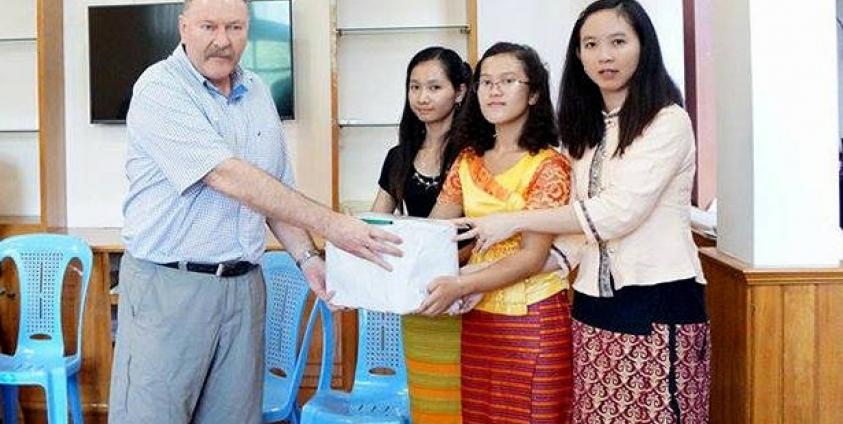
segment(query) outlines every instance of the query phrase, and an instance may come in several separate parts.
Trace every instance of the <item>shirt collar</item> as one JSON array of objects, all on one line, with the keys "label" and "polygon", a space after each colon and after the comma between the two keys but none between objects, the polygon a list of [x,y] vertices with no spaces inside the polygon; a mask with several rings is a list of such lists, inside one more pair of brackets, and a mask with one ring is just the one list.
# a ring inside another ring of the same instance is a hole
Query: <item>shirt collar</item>
[{"label": "shirt collar", "polygon": [[[184,68],[200,83],[207,89],[221,94],[217,88],[205,77],[199,71],[190,61],[184,49],[184,45],[180,43],[176,48],[172,55],[179,64]],[[231,100],[237,100],[245,94],[249,89],[252,83],[251,78],[247,75],[238,63],[231,75],[232,81],[232,86],[229,98]]]},{"label": "shirt collar", "polygon": [[610,119],[615,118],[619,115],[620,107],[618,107],[608,112],[604,111],[602,111],[602,116],[603,114],[604,119]]}]

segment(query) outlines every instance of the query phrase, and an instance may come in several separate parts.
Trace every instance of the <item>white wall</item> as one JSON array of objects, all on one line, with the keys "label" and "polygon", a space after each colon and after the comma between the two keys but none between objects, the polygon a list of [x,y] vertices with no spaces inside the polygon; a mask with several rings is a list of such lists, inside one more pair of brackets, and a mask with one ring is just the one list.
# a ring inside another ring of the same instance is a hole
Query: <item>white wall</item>
[{"label": "white wall", "polygon": [[843,55],[843,0],[837,0],[836,5],[836,9],[837,42],[838,79],[838,121],[840,138],[843,138],[843,81]]},{"label": "white wall", "polygon": [[[837,166],[838,110],[836,60],[836,39],[833,21],[835,6],[829,2],[819,2],[807,8],[802,3],[783,1],[715,0],[714,19],[719,160],[718,248],[754,265],[776,267],[839,266],[839,250]],[[793,34],[811,34],[809,43]]]},{"label": "white wall", "polygon": [[[539,53],[551,72],[551,95],[555,103],[564,63],[564,58],[573,26],[581,12],[592,0],[550,1],[546,0],[478,0],[478,55],[482,56],[483,52],[494,43],[500,41],[509,41],[530,45]],[[684,46],[682,0],[639,0],[650,16],[657,31],[665,63],[672,78],[684,94]]]},{"label": "white wall", "polygon": [[738,258],[745,258],[749,261],[754,257],[753,242],[753,202],[746,200],[753,198],[752,171],[752,108],[751,97],[752,75],[750,61],[750,33],[744,29],[749,27],[748,5],[746,1],[714,0],[711,10],[714,23],[713,29],[712,56],[716,58],[715,65],[716,111],[718,150],[718,177],[717,188],[718,210],[718,249]]},{"label": "white wall", "polygon": [[[127,137],[124,125],[94,125],[89,123],[89,107],[87,5],[146,3],[163,3],[167,1],[141,0],[65,1],[66,133],[68,227],[117,227],[122,225],[121,204],[127,188],[124,166]],[[293,0],[293,7],[296,120],[285,122],[291,152],[297,172],[300,188],[310,196],[324,202],[330,202],[331,195],[330,180],[330,72],[329,13],[326,1]]]},{"label": "white wall", "polygon": [[33,39],[36,35],[35,3],[30,0],[6,0],[3,12],[0,16],[0,41],[0,57],[2,61],[0,68],[0,118],[0,131],[21,131],[19,132],[0,132],[0,216],[36,216],[40,213],[38,146],[38,132],[32,131],[38,129],[37,90],[37,57],[35,41],[22,39]]},{"label": "white wall", "polygon": [[[452,29],[442,30],[393,32],[347,33],[337,39],[337,97],[340,121],[398,124],[403,109],[406,66],[414,54],[423,48],[434,45],[449,47],[465,58],[467,53],[468,36]],[[339,130],[339,198],[344,210],[368,210],[376,195],[381,166],[389,148],[398,143],[397,126],[383,127],[344,127]],[[452,0],[408,0],[389,2],[381,0],[338,0],[337,23],[338,28],[411,27],[435,25],[465,25],[467,21],[465,2]]]},{"label": "white wall", "polygon": [[572,27],[581,8],[582,0],[573,0],[568,2],[528,0],[519,1],[503,0],[479,0],[477,9],[478,31],[478,60],[489,47],[498,41],[504,41],[527,44],[536,50],[550,71],[551,97],[555,104],[564,63],[565,51]]},{"label": "white wall", "polygon": [[[809,7],[799,1],[750,2],[753,85],[754,202],[755,210],[755,254],[753,262],[760,265],[787,266],[838,265],[840,257],[838,219],[837,136],[839,131],[836,92],[837,83],[836,60],[836,31],[831,18],[837,13],[832,2],[816,2]],[[794,34],[810,34],[811,42],[807,42]],[[806,57],[811,66],[805,66]]]}]

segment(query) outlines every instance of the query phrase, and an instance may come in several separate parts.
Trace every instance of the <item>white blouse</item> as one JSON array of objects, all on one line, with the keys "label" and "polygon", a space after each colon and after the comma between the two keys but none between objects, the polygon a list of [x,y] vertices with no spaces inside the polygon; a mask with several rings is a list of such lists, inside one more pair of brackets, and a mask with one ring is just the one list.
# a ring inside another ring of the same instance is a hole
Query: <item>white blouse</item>
[{"label": "white blouse", "polygon": [[[676,104],[661,110],[642,134],[629,145],[622,156],[613,156],[618,144],[618,118],[616,113],[605,115],[606,129],[603,144],[587,150],[581,159],[572,161],[572,203],[576,217],[585,235],[557,237],[553,248],[564,271],[579,263],[579,270],[574,289],[590,296],[611,297],[614,291],[627,286],[644,286],[690,278],[705,283],[689,224],[689,209],[695,171],[695,145],[691,122],[685,110]],[[614,281],[609,280],[610,272]]]}]

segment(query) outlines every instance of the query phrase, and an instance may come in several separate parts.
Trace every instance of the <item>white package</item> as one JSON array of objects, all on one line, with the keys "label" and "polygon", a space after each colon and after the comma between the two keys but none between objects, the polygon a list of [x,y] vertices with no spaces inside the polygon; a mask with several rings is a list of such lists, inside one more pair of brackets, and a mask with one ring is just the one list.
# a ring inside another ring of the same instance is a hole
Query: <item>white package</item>
[{"label": "white package", "polygon": [[378,222],[378,227],[397,235],[404,241],[398,246],[403,252],[402,258],[383,254],[384,258],[394,269],[390,272],[373,263],[341,250],[329,243],[326,247],[326,290],[336,292],[331,302],[340,306],[403,314],[415,312],[427,295],[427,285],[439,276],[457,276],[459,271],[457,245],[453,240],[457,230],[452,224],[442,221],[370,213],[360,216],[370,222]]}]

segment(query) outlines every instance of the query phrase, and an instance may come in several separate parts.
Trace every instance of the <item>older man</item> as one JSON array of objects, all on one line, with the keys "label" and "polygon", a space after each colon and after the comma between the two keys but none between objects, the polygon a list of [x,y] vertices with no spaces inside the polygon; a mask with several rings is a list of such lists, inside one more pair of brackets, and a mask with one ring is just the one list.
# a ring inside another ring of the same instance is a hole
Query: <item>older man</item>
[{"label": "older man", "polygon": [[324,265],[305,230],[317,232],[338,246],[388,268],[380,254],[400,254],[395,237],[352,218],[337,214],[296,192],[280,123],[268,89],[256,75],[237,66],[247,41],[248,15],[246,0],[187,0],[178,22],[182,41],[170,57],[148,68],[136,83],[127,119],[129,142],[126,169],[130,184],[124,207],[124,240],[128,249],[120,268],[119,322],[110,396],[109,417],[111,423],[259,423],[261,415],[264,305],[264,284],[257,264],[265,246],[265,222],[296,260],[316,294],[325,298]]}]

